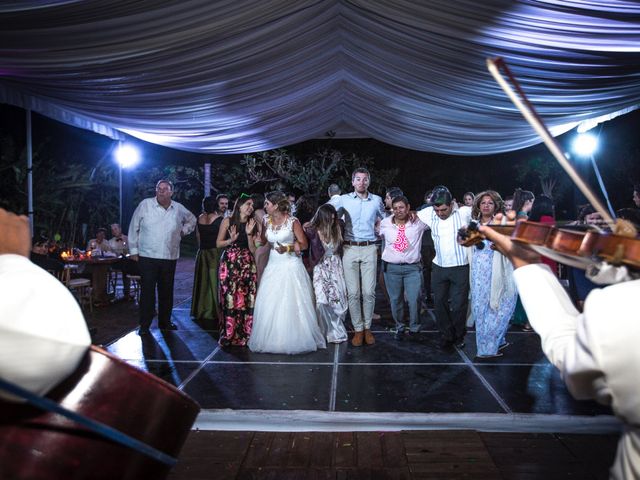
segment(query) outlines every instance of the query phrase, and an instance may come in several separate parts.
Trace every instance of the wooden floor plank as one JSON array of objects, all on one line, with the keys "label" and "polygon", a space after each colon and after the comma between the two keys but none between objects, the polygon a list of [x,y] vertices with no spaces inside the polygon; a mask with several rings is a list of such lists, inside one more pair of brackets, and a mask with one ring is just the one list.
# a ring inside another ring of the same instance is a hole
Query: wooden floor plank
[{"label": "wooden floor plank", "polygon": [[335,434],[331,432],[313,432],[312,443],[309,462],[310,467],[323,467],[327,468],[333,466],[333,457],[335,441]]},{"label": "wooden floor plank", "polygon": [[402,436],[401,432],[383,432],[381,436],[381,440],[383,456],[383,462],[386,467],[403,467],[407,465],[407,459]]},{"label": "wooden floor plank", "polygon": [[273,437],[265,467],[286,467],[287,463],[289,450],[293,434],[289,432],[276,432]]},{"label": "wooden floor plank", "polygon": [[296,432],[291,435],[291,442],[287,462],[287,466],[292,467],[306,467],[309,465],[311,452],[312,440],[312,433],[306,432]]},{"label": "wooden floor plank", "polygon": [[[592,435],[574,436],[546,434],[494,434],[469,431],[354,432],[283,432],[279,433],[259,432],[217,432],[195,431],[188,436],[177,465],[168,476],[168,480],[215,480],[219,479],[258,480],[368,480],[398,480],[421,479],[456,480],[461,479],[484,480],[557,480],[571,478],[583,480],[604,480],[615,452],[616,437]],[[607,460],[598,455],[602,451],[606,452]]]},{"label": "wooden floor plank", "polygon": [[356,458],[355,435],[353,432],[336,432],[334,439],[334,464],[336,468],[354,468],[356,465]]},{"label": "wooden floor plank", "polygon": [[383,457],[381,439],[381,432],[357,432],[356,437],[357,464],[359,468],[368,468],[375,469],[383,467]]},{"label": "wooden floor plank", "polygon": [[249,446],[242,466],[249,468],[254,466],[257,467],[264,466],[267,462],[272,441],[274,434],[273,432],[255,432],[255,433]]}]

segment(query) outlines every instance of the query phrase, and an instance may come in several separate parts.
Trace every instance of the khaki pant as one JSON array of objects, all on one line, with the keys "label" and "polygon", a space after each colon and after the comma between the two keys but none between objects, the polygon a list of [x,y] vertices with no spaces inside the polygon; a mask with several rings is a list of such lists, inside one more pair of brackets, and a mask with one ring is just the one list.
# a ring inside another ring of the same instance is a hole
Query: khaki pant
[{"label": "khaki pant", "polygon": [[375,292],[377,272],[377,245],[359,246],[344,245],[343,266],[348,298],[351,321],[356,332],[371,328],[371,324],[375,303]]}]

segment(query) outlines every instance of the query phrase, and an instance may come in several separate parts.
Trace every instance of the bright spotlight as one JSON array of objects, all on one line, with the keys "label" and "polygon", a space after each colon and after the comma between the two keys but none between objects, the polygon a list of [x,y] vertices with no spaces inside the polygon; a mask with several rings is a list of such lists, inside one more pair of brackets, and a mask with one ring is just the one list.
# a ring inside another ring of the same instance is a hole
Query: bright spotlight
[{"label": "bright spotlight", "polygon": [[595,151],[597,147],[598,142],[596,137],[592,134],[586,133],[582,133],[577,136],[573,142],[572,148],[575,153],[582,156],[588,156],[592,155]]},{"label": "bright spotlight", "polygon": [[120,144],[115,153],[116,159],[119,164],[122,168],[130,168],[136,165],[139,161],[140,156],[137,148],[129,144]]}]

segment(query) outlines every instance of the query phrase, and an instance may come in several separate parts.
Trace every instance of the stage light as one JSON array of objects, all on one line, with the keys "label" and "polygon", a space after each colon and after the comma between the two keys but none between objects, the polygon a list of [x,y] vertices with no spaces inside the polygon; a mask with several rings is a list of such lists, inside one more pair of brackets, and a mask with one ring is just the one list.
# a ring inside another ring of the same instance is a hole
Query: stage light
[{"label": "stage light", "polygon": [[139,152],[137,148],[130,144],[120,144],[116,150],[115,155],[117,161],[121,168],[125,169],[130,168],[134,166],[139,162],[140,156]]},{"label": "stage light", "polygon": [[596,137],[592,134],[588,133],[582,133],[577,135],[573,142],[572,146],[572,150],[577,154],[584,157],[592,156],[596,150],[598,145],[598,141]]}]

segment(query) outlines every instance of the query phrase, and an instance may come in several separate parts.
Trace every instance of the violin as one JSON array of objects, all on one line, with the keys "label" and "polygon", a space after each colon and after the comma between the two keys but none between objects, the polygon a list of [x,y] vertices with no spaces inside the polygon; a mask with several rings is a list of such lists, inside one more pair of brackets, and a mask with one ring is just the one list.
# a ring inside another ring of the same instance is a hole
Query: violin
[{"label": "violin", "polygon": [[[486,226],[511,237],[512,241],[526,245],[538,253],[555,261],[574,267],[584,269],[591,264],[605,261],[615,266],[623,265],[635,269],[640,269],[640,239],[628,236],[579,228],[564,227],[560,228],[551,225],[529,221],[519,221],[514,225],[486,225]],[[480,243],[484,237],[478,230],[478,223],[473,220],[468,227],[461,229],[458,233],[459,242],[465,246],[470,246]]]},{"label": "violin", "polygon": [[526,120],[539,135],[552,154],[591,204],[609,226],[613,233],[605,233],[594,231],[578,231],[525,221],[518,222],[511,237],[513,241],[524,243],[539,253],[558,262],[582,268],[599,260],[603,260],[615,265],[625,265],[636,269],[640,268],[640,241],[637,230],[630,222],[613,218],[568,161],[562,150],[526,96],[521,87],[502,58],[487,59],[488,70]]},{"label": "violin", "polygon": [[[465,227],[460,228],[457,233],[457,239],[459,244],[466,247],[476,246],[481,249],[485,247],[482,241],[486,238],[479,230],[480,222],[476,220],[471,220],[469,224]],[[488,224],[489,227],[504,235],[511,236],[516,226],[512,224],[504,225],[494,225]]]}]

